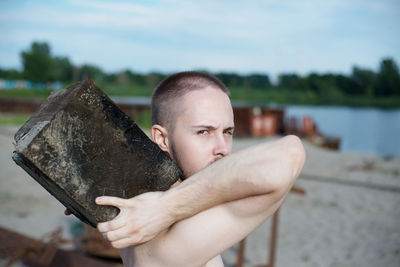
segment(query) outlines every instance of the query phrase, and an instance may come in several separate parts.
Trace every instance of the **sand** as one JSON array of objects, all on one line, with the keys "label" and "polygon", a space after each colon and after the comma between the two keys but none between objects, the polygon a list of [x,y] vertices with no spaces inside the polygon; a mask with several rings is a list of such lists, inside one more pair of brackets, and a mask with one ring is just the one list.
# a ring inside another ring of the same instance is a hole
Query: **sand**
[{"label": "sand", "polygon": [[[306,190],[306,196],[290,193],[280,210],[278,240],[275,266],[322,266],[372,266],[400,267],[400,158],[387,159],[356,153],[347,153],[328,150],[311,145],[304,140],[307,154],[307,161],[303,171],[295,185]],[[71,238],[78,221],[72,216],[64,216],[64,207],[11,160],[13,148],[12,137],[18,127],[1,126],[0,134],[0,226],[8,228],[33,237],[38,238],[51,231],[61,227],[65,238]],[[245,266],[255,266],[267,263],[270,224],[269,220],[247,237]],[[226,266],[234,266],[236,261],[236,245],[222,254]],[[265,140],[266,139],[237,139],[233,150],[238,150]],[[0,261],[1,266],[5,261]]]}]

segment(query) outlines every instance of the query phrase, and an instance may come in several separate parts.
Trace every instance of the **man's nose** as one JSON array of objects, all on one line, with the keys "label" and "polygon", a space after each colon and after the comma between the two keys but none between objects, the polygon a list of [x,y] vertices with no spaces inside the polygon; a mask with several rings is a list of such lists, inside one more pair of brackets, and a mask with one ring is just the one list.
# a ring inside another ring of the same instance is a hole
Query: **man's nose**
[{"label": "man's nose", "polygon": [[230,152],[231,146],[229,141],[227,140],[226,139],[223,134],[216,136],[214,145],[213,154],[219,156],[223,157],[229,154]]}]

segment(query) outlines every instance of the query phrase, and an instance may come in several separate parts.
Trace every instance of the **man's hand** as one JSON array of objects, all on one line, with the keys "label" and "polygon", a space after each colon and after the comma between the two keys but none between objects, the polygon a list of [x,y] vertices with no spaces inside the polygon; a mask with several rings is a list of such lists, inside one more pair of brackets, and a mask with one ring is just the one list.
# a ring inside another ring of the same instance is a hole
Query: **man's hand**
[{"label": "man's hand", "polygon": [[110,241],[113,247],[118,248],[124,248],[129,246],[136,245],[149,241],[175,222],[174,218],[170,215],[164,205],[162,197],[164,193],[162,192],[148,192],[130,199],[124,199],[116,197],[112,197],[104,196],[96,198],[96,203],[99,205],[107,205],[114,206],[120,209],[120,213],[112,220],[107,222],[99,223],[97,228],[103,235],[106,239]]}]

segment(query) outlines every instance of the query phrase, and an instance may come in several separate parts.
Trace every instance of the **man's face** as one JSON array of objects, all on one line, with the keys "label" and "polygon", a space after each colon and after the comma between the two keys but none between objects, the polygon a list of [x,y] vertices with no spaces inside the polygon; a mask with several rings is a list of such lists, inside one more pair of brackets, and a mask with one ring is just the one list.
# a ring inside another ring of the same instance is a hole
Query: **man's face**
[{"label": "man's face", "polygon": [[184,178],[188,177],[199,171],[217,160],[231,153],[232,147],[232,136],[234,128],[233,113],[232,107],[228,96],[222,91],[208,86],[207,88],[186,93],[177,103],[181,107],[182,113],[178,115],[172,135],[169,139],[170,141],[170,154],[184,172]]}]

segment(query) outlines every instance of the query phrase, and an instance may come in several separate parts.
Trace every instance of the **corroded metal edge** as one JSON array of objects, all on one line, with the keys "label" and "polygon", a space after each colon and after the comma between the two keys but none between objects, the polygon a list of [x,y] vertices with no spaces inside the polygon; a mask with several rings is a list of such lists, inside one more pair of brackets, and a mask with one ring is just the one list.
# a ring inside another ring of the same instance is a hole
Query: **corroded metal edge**
[{"label": "corroded metal edge", "polygon": [[[77,83],[67,88],[64,88],[54,92],[42,103],[40,107],[25,123],[15,134],[14,137],[15,142],[17,142],[25,135],[29,132],[31,128],[35,126],[39,121],[44,120],[49,121],[54,117],[55,112],[51,112],[51,110],[61,110],[67,104],[69,100],[72,96],[74,91],[79,90],[81,83]],[[64,98],[63,101],[57,101],[61,98]]]},{"label": "corroded metal edge", "polygon": [[64,205],[76,216],[83,222],[88,224],[96,229],[98,221],[93,217],[90,213],[86,212],[84,208],[80,205],[72,198],[67,195],[59,186],[50,179],[42,172],[37,168],[26,158],[21,154],[15,151],[14,152],[12,158],[16,164],[22,168],[30,175],[44,188],[54,197]]}]

